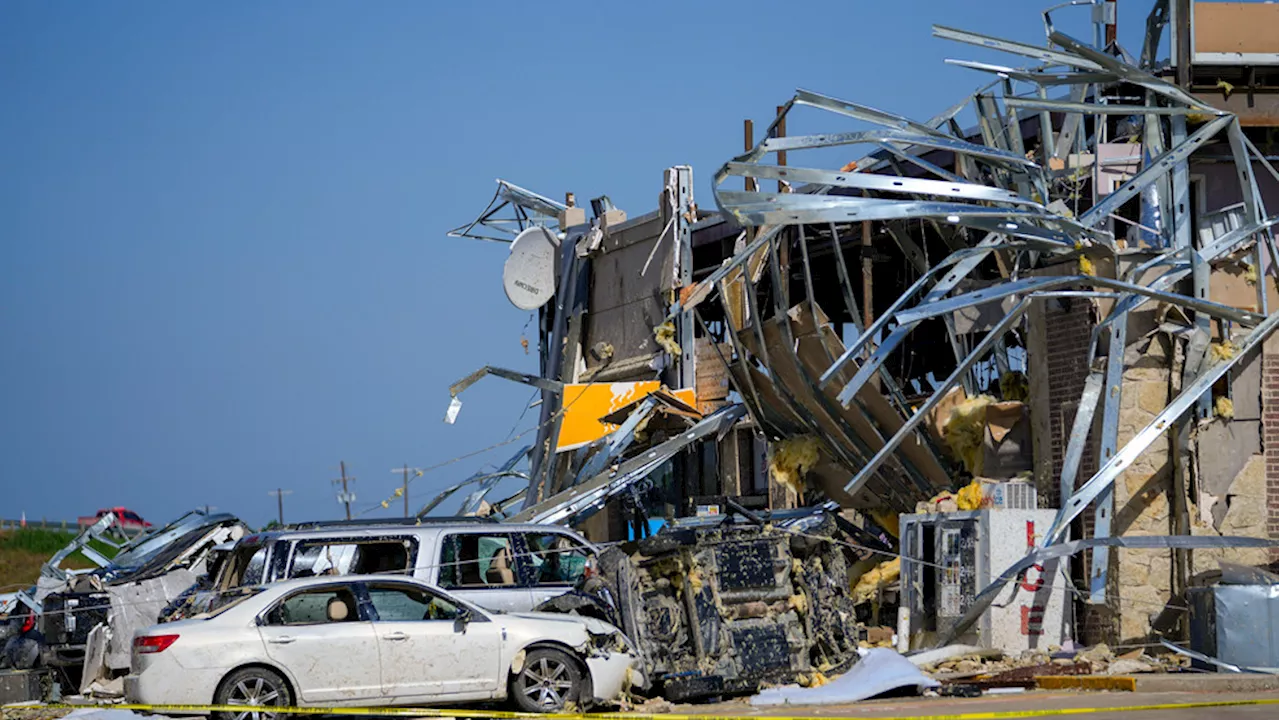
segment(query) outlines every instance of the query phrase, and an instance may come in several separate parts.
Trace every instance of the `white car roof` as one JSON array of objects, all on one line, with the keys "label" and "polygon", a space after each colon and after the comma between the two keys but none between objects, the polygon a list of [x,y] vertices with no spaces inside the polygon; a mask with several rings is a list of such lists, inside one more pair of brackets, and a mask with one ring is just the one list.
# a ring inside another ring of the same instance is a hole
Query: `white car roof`
[{"label": "white car roof", "polygon": [[564,533],[582,541],[592,547],[596,547],[578,532],[564,526],[528,523],[460,523],[454,524],[422,525],[386,525],[358,527],[336,527],[299,530],[273,530],[245,536],[274,539],[291,539],[365,538],[453,533],[480,534],[503,534],[515,532],[528,533]]},{"label": "white car roof", "polygon": [[356,575],[329,575],[298,578],[257,585],[264,590],[285,592],[301,588],[339,584],[346,584],[358,582],[392,582],[410,584],[434,590],[448,595],[447,591],[439,587],[410,576],[401,574],[370,574]]}]

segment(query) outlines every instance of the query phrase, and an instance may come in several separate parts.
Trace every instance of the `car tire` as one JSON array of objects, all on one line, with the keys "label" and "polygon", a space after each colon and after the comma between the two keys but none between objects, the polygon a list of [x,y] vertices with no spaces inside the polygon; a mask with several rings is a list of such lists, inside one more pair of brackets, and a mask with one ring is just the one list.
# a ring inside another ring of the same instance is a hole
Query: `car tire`
[{"label": "car tire", "polygon": [[577,703],[581,700],[583,680],[577,661],[565,652],[548,648],[529,650],[521,670],[512,677],[510,683],[510,694],[519,709],[526,712],[548,713],[563,711],[569,702]]},{"label": "car tire", "polygon": [[[214,703],[218,705],[255,705],[287,707],[293,706],[293,697],[288,683],[279,673],[264,667],[248,667],[236,671],[230,674],[223,680],[215,694]],[[213,714],[217,720],[285,720],[288,716],[282,713],[244,711],[246,712],[222,712]]]}]

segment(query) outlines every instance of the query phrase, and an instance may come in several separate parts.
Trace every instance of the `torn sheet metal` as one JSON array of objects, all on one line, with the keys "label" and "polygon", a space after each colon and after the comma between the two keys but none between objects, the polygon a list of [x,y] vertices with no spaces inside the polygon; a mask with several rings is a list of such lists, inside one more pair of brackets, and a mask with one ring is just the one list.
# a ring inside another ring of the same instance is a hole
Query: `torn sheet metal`
[{"label": "torn sheet metal", "polygon": [[1180,646],[1161,638],[1160,642],[1162,646],[1176,653],[1183,655],[1210,666],[1218,668],[1228,672],[1241,673],[1245,672],[1267,674],[1275,674],[1276,670],[1272,668],[1253,667],[1241,666],[1225,662],[1214,657]]},{"label": "torn sheet metal", "polygon": [[205,571],[202,565],[194,569],[181,568],[152,579],[107,588],[110,606],[107,623],[111,630],[103,660],[107,668],[113,671],[127,670],[130,665],[131,648],[134,631],[156,624],[160,611],[196,582],[197,577]]},{"label": "torn sheet metal", "polygon": [[528,474],[514,470],[516,466],[529,455],[532,446],[525,446],[503,463],[492,470],[479,472],[460,482],[447,488],[439,493],[415,514],[420,518],[427,516],[439,505],[465,487],[478,484],[478,488],[465,499],[457,514],[462,515],[470,515],[476,512],[484,498],[504,477],[515,477],[528,480]]},{"label": "torn sheet metal", "polygon": [[1280,586],[1274,584],[1244,585],[1219,584],[1203,588],[1192,588],[1187,591],[1191,643],[1192,649],[1205,654],[1197,659],[1231,670],[1232,666],[1243,669],[1263,668],[1265,672],[1275,673],[1280,662]]},{"label": "torn sheet metal", "polygon": [[785,705],[821,705],[859,702],[896,690],[911,688],[918,694],[929,688],[939,687],[941,683],[923,673],[910,660],[888,648],[871,648],[853,668],[824,685],[805,688],[795,684],[766,689],[750,699],[751,706],[762,707]]},{"label": "torn sheet metal", "polygon": [[451,397],[456,399],[458,395],[487,375],[492,375],[515,382],[531,386],[548,392],[559,393],[564,391],[564,383],[534,375],[492,366],[484,366],[451,385],[449,389]]},{"label": "torn sheet metal", "polygon": [[497,192],[483,212],[472,222],[449,231],[448,236],[495,242],[510,243],[524,230],[532,226],[556,224],[567,206],[499,178]]},{"label": "torn sheet metal", "polygon": [[624,491],[631,485],[647,476],[682,450],[705,438],[725,432],[747,412],[743,405],[729,405],[708,416],[686,432],[621,463],[613,470],[604,472],[576,486],[534,505],[526,507],[510,519],[511,522],[570,524],[581,521],[602,507],[612,497]]}]

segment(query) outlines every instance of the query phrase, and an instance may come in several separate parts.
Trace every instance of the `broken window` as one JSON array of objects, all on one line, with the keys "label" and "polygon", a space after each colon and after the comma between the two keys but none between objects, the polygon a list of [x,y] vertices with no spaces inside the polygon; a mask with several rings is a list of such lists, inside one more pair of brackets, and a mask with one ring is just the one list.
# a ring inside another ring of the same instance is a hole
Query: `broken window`
[{"label": "broken window", "polygon": [[293,560],[287,575],[289,579],[324,575],[383,574],[406,573],[410,567],[412,539],[384,540],[373,542],[339,542],[323,541],[299,542],[295,548]]},{"label": "broken window", "polygon": [[348,587],[330,587],[302,591],[286,597],[267,614],[266,619],[268,625],[302,625],[332,622],[347,622],[359,620],[355,598]]},{"label": "broken window", "polygon": [[231,558],[225,565],[219,586],[222,591],[248,585],[255,585],[263,582],[267,551],[266,546],[255,544],[244,544],[236,547]]},{"label": "broken window", "polygon": [[510,537],[505,535],[455,534],[446,538],[441,554],[440,586],[446,588],[469,587],[516,586],[516,564]]},{"label": "broken window", "polygon": [[375,584],[368,587],[368,592],[372,606],[377,613],[377,619],[384,622],[420,621],[425,620],[455,620],[459,614],[458,606],[438,596],[420,588],[397,585],[379,585]]},{"label": "broken window", "polygon": [[584,574],[591,551],[568,536],[557,533],[530,533],[525,536],[529,551],[529,558],[535,585],[570,586],[575,585]]}]

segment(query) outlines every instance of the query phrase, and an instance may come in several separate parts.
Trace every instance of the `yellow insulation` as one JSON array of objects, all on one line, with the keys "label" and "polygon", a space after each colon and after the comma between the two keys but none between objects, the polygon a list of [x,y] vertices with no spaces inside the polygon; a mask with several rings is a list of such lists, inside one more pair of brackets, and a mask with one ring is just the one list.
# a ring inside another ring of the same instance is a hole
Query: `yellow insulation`
[{"label": "yellow insulation", "polygon": [[1245,266],[1244,279],[1251,285],[1256,285],[1258,281],[1258,277],[1257,268],[1251,263],[1247,263]]},{"label": "yellow insulation", "polygon": [[688,573],[688,579],[691,591],[696,595],[699,594],[704,586],[704,582],[701,574],[698,568],[694,567]]},{"label": "yellow insulation", "polygon": [[662,349],[673,356],[678,356],[682,355],[682,349],[675,339],[676,330],[672,321],[668,321],[659,325],[653,329],[655,340]]},{"label": "yellow insulation", "polygon": [[875,522],[883,529],[894,537],[900,537],[899,532],[899,516],[895,511],[883,508],[876,508],[867,511]]},{"label": "yellow insulation", "polygon": [[962,461],[969,472],[976,476],[982,474],[983,464],[983,446],[986,429],[986,407],[996,401],[993,397],[984,394],[964,401],[954,407],[943,429],[945,438],[950,448]]},{"label": "yellow insulation", "polygon": [[880,564],[860,577],[853,589],[855,605],[872,600],[877,595],[879,590],[897,581],[900,575],[900,557]]},{"label": "yellow insulation", "polygon": [[820,441],[814,436],[806,435],[787,438],[774,444],[772,459],[770,465],[770,475],[776,481],[792,489],[799,495],[804,491],[803,476],[818,463],[821,448]]},{"label": "yellow insulation", "polygon": [[803,687],[810,688],[820,687],[829,683],[830,681],[826,675],[819,671],[815,671],[811,675],[801,674],[797,676],[797,683]]},{"label": "yellow insulation", "polygon": [[1094,262],[1089,257],[1081,255],[1078,259],[1079,271],[1081,275],[1096,276],[1096,268]]},{"label": "yellow insulation", "polygon": [[1029,402],[1029,384],[1027,376],[1019,371],[1010,371],[1003,374],[1000,379],[1000,389],[1003,401]]},{"label": "yellow insulation", "polygon": [[1212,343],[1210,346],[1210,354],[1215,362],[1219,362],[1231,359],[1238,353],[1238,349],[1229,339],[1221,343]]},{"label": "yellow insulation", "polygon": [[959,510],[964,511],[976,510],[981,508],[983,497],[983,485],[979,480],[975,479],[970,484],[963,488],[955,494],[955,499]]},{"label": "yellow insulation", "polygon": [[1225,396],[1218,396],[1214,402],[1214,415],[1226,419],[1230,419],[1234,418],[1234,408],[1233,401],[1229,398]]}]

